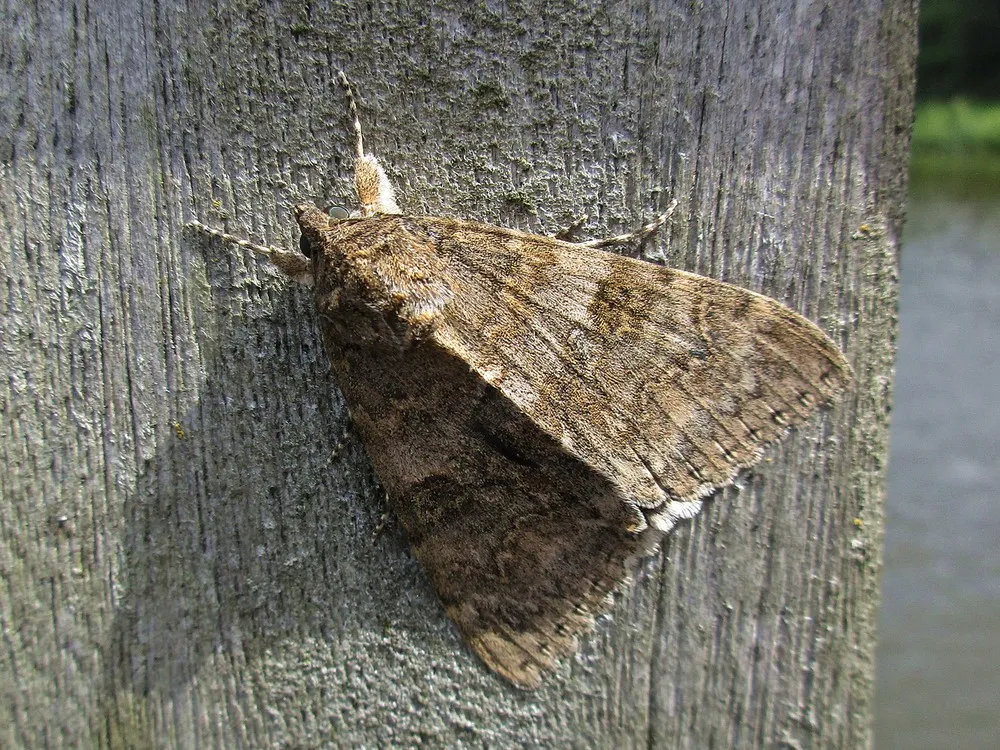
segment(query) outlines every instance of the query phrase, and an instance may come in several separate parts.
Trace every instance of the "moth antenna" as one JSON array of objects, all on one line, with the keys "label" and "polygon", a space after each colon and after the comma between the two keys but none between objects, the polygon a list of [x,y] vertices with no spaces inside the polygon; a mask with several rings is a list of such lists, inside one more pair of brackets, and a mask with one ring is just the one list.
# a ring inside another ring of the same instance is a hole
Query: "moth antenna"
[{"label": "moth antenna", "polygon": [[269,255],[278,251],[273,248],[254,244],[244,239],[204,224],[196,220],[188,222],[187,226],[201,231],[219,239],[251,250],[258,253]]},{"label": "moth antenna", "polygon": [[345,91],[347,97],[349,110],[353,120],[353,126],[356,138],[356,156],[359,160],[364,157],[362,130],[357,102],[351,85],[346,75],[343,71],[338,71],[338,79]]},{"label": "moth antenna", "polygon": [[312,263],[308,258],[299,253],[286,251],[257,244],[194,220],[186,225],[219,239],[267,256],[280,270],[296,282],[312,287],[313,282]]},{"label": "moth antenna", "polygon": [[338,71],[338,79],[346,93],[350,112],[353,118],[353,126],[356,137],[355,183],[361,205],[360,216],[371,216],[379,214],[402,214],[401,210],[396,202],[394,190],[384,170],[375,157],[364,154],[362,132],[357,101],[350,83],[344,71]]}]

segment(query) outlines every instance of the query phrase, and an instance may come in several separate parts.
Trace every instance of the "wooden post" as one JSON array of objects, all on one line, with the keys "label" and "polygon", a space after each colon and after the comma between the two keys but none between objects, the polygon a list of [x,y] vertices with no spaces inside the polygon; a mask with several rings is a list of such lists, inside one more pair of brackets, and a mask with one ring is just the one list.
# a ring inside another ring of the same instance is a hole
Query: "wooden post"
[{"label": "wooden post", "polygon": [[[896,299],[896,267],[905,192],[916,34],[916,0],[728,3],[429,5],[403,3],[343,4],[125,3],[94,0],[88,4],[5,4],[0,67],[0,377],[0,633],[0,745],[7,747],[511,747],[870,747],[875,633]],[[298,199],[349,203],[352,138],[335,70],[348,70],[360,96],[368,146],[391,172],[404,212],[450,215],[548,233],[584,211],[593,235],[627,230],[678,199],[679,207],[655,258],[776,296],[818,323],[843,345],[856,371],[856,389],[773,451],[764,465],[672,534],[571,662],[538,692],[520,693],[487,671],[464,646],[395,528],[371,541],[384,504],[326,363],[307,294],[284,282],[264,260],[182,229],[194,217],[262,243],[295,246],[291,207]]]}]

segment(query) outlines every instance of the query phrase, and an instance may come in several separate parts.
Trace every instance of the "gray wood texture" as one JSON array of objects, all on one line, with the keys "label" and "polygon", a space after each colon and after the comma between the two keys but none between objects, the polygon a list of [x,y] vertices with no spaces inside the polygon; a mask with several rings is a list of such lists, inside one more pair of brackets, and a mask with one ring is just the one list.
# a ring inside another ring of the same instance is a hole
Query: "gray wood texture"
[{"label": "gray wood texture", "polygon": [[[895,322],[896,278],[912,105],[916,0],[802,2],[442,3],[40,2],[4,0],[0,47],[0,462],[0,747],[21,747],[863,747],[871,745],[874,651]],[[194,217],[260,242],[286,246],[298,241],[289,209],[299,199],[349,203],[352,141],[343,97],[333,81],[338,67],[349,71],[361,99],[369,149],[382,158],[409,212],[457,216],[546,233],[586,211],[591,235],[625,231],[678,198],[680,208],[650,257],[774,295],[817,322],[843,345],[856,371],[857,386],[832,409],[771,451],[767,462],[671,536],[572,660],[539,692],[519,693],[485,669],[461,642],[395,527],[371,541],[384,503],[325,361],[307,294],[282,280],[266,261],[182,229]]]}]

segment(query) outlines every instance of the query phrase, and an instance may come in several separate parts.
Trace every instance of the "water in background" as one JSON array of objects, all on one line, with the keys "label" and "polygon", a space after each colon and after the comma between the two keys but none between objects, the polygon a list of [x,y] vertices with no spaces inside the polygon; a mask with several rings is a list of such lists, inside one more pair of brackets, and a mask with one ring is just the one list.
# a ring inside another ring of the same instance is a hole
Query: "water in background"
[{"label": "water in background", "polygon": [[876,746],[879,750],[932,748],[993,749],[1000,747],[1000,297],[1000,189],[985,198],[956,198],[913,186],[901,260],[900,326],[889,471],[883,602],[879,630],[876,712]]}]

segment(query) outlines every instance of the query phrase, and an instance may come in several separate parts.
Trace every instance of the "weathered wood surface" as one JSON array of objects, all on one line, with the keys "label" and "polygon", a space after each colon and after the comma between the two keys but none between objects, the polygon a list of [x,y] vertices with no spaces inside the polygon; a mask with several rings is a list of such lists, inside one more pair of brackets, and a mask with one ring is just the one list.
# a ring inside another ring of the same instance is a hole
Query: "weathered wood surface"
[{"label": "weathered wood surface", "polygon": [[[318,747],[322,746],[855,747],[870,745],[884,471],[892,376],[896,263],[903,207],[915,50],[916,0],[805,3],[463,4],[127,3],[4,3],[0,48],[0,237],[0,461],[0,633],[0,744],[4,747]],[[348,424],[304,294],[281,280],[266,262],[182,230],[194,216],[274,245],[297,241],[289,208],[299,199],[345,201],[350,195],[350,134],[334,71],[343,66],[357,83],[369,138],[399,187],[403,208],[549,232],[583,210],[593,215],[592,233],[625,230],[677,199],[681,205],[653,257],[774,295],[814,319],[844,346],[857,372],[856,391],[772,452],[768,462],[673,535],[573,660],[541,692],[518,693],[482,667],[453,630],[397,530],[371,540],[383,505],[367,460]]]}]

